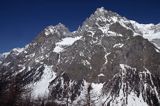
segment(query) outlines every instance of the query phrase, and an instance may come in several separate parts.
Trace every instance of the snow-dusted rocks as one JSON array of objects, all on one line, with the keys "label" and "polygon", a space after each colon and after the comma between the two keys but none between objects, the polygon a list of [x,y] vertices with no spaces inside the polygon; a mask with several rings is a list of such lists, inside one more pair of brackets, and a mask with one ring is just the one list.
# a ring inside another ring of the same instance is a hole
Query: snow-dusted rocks
[{"label": "snow-dusted rocks", "polygon": [[34,98],[46,96],[53,101],[61,105],[66,104],[73,106],[90,104],[92,106],[159,106],[160,104],[160,49],[159,51],[160,43],[159,35],[160,29],[160,25],[148,24],[140,24],[119,15],[111,11],[108,11],[103,8],[98,8],[95,13],[90,16],[77,31],[71,32],[62,24],[59,24],[55,26],[49,26],[42,31],[33,41],[24,48],[19,49],[17,48],[6,54],[0,55],[0,75],[6,76],[4,80],[11,81],[14,77],[18,76],[21,86],[27,88],[32,88],[31,92]]},{"label": "snow-dusted rocks", "polygon": [[46,36],[51,35],[58,34],[59,36],[66,35],[64,36],[69,36],[70,31],[69,33],[69,31],[63,24],[59,23],[59,24],[55,26],[51,26],[53,25],[47,27],[46,29],[45,27],[44,33]]}]

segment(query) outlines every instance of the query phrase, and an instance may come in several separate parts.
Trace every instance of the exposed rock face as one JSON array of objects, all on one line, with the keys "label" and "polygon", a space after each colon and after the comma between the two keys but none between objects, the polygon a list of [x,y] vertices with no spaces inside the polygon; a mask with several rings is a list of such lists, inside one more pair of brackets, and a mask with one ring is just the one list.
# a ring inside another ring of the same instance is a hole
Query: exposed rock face
[{"label": "exposed rock face", "polygon": [[[0,56],[0,75],[4,77],[6,81],[10,80],[17,75],[20,79],[19,83],[26,88],[32,88],[32,94],[35,98],[38,96],[47,96],[59,104],[82,105],[89,103],[94,106],[94,105],[99,106],[103,105],[108,106],[156,106],[160,105],[160,52],[158,48],[159,46],[159,38],[153,39],[160,31],[159,25],[141,24],[127,19],[113,12],[105,10],[102,8],[98,8],[96,12],[89,17],[78,30],[74,32],[70,32],[62,23],[55,26],[50,26],[43,30],[33,41],[24,48],[20,49],[13,49],[7,56]],[[149,37],[148,34],[152,34]]]}]

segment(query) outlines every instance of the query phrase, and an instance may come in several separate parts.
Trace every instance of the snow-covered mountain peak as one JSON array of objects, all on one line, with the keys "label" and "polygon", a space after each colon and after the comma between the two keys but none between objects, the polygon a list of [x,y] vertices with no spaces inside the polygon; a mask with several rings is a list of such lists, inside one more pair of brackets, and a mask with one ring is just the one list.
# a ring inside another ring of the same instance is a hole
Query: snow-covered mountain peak
[{"label": "snow-covered mountain peak", "polygon": [[102,8],[97,8],[97,9],[94,14],[103,14],[109,12],[103,8],[105,7],[100,7]]},{"label": "snow-covered mountain peak", "polygon": [[160,25],[148,24],[140,24],[137,22],[130,20],[111,11],[106,10],[102,7],[97,9],[83,24],[77,31],[71,32],[61,23],[54,26],[49,26],[42,31],[35,39],[32,43],[28,44],[26,47],[21,49],[17,48],[12,50],[6,58],[0,59],[0,75],[4,76],[1,81],[7,80],[9,84],[3,84],[6,89],[17,75],[19,83],[25,88],[31,90],[33,97],[44,96],[49,96],[48,99],[60,105],[67,104],[70,106],[85,105],[89,103],[89,106],[154,106],[158,106],[160,102],[159,98],[160,92],[160,53],[159,49],[154,46],[151,42],[144,38],[147,34],[150,39],[155,34],[159,35],[160,29]]},{"label": "snow-covered mountain peak", "polygon": [[44,29],[46,30],[44,32],[46,36],[50,35],[51,33],[53,36],[54,33],[59,34],[68,35],[70,32],[67,27],[64,27],[66,26],[61,23],[58,24],[54,26],[51,25]]},{"label": "snow-covered mountain peak", "polygon": [[126,37],[126,38],[130,36],[132,36],[135,34],[133,33],[134,29],[133,30],[132,26],[128,19],[124,17],[122,17],[116,13],[111,11],[106,10],[102,7],[103,8],[98,8],[90,17],[85,20],[80,30],[79,31],[86,36],[89,36],[93,38],[98,39],[102,38],[104,36],[117,36]]},{"label": "snow-covered mountain peak", "polygon": [[[154,25],[156,24],[141,24],[137,22],[126,18],[121,16],[118,14],[114,12],[106,10],[102,7],[100,8],[98,8],[90,17],[85,20],[80,30],[83,33],[88,33],[85,35],[92,37],[96,36],[97,33],[102,36],[119,36],[124,37],[131,36],[135,36],[139,35],[142,36],[150,41],[153,41],[154,45],[155,43],[157,47],[160,46],[160,24]],[[126,32],[128,33],[130,34],[126,34]]]},{"label": "snow-covered mountain peak", "polygon": [[107,16],[105,15],[111,16],[122,17],[120,15],[115,12],[108,10],[107,10],[103,7],[99,7],[101,8],[97,8],[93,15],[98,15],[98,16],[102,15]]}]

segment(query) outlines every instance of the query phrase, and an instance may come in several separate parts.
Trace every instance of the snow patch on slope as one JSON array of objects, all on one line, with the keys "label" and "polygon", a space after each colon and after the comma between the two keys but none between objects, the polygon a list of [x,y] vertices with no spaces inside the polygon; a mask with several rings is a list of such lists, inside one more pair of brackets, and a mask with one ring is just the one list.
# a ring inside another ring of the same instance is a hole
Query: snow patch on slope
[{"label": "snow patch on slope", "polygon": [[10,53],[11,52],[6,52],[1,54],[0,55],[0,64],[2,64],[2,62]]},{"label": "snow patch on slope", "polygon": [[59,53],[63,51],[63,48],[57,45],[54,49],[53,52]]},{"label": "snow patch on slope", "polygon": [[10,53],[11,52],[6,52],[2,54],[4,57],[5,59]]},{"label": "snow patch on slope", "polygon": [[75,37],[69,37],[62,39],[63,40],[55,44],[64,46],[67,45],[72,45],[75,41],[79,40],[82,36],[79,36]]},{"label": "snow patch on slope", "polygon": [[54,73],[53,69],[52,71],[52,66],[45,66],[45,69],[44,69],[42,77],[40,81],[36,82],[33,86],[33,91],[32,92],[34,97],[43,96],[47,96],[49,92],[48,87],[50,82],[56,77],[56,73]]},{"label": "snow patch on slope", "polygon": [[99,77],[103,77],[106,76],[102,73],[101,73],[97,76]]},{"label": "snow patch on slope", "polygon": [[156,25],[158,28],[158,25],[150,24],[140,24],[132,20],[129,21],[133,24],[133,27],[141,33],[143,37],[149,40],[150,41],[152,41],[154,39],[160,39],[160,31],[155,31],[156,29]]},{"label": "snow patch on slope", "polygon": [[148,33],[143,35],[143,37],[149,40],[150,41],[152,41],[154,39],[160,39],[160,32],[155,33],[151,31],[151,32]]},{"label": "snow patch on slope", "polygon": [[138,96],[140,97],[138,98],[135,93],[131,92],[128,96],[128,106],[148,106],[148,105],[143,99],[142,95]]},{"label": "snow patch on slope", "polygon": [[15,48],[12,50],[18,53],[20,53],[24,51],[24,48]]},{"label": "snow patch on slope", "polygon": [[67,37],[63,39],[62,40],[62,41],[56,43],[56,47],[54,48],[53,52],[59,53],[63,51],[65,49],[63,47],[72,45],[74,42],[82,38],[82,36],[78,36],[76,37]]},{"label": "snow patch on slope", "polygon": [[100,99],[102,95],[102,89],[104,84],[102,83],[92,83],[91,85],[92,89],[90,93],[91,95],[91,101],[93,101],[93,104],[96,106],[101,106],[102,104],[102,100]]},{"label": "snow patch on slope", "polygon": [[116,44],[112,47],[115,48],[121,48],[125,45],[121,43],[117,43],[119,44]]}]

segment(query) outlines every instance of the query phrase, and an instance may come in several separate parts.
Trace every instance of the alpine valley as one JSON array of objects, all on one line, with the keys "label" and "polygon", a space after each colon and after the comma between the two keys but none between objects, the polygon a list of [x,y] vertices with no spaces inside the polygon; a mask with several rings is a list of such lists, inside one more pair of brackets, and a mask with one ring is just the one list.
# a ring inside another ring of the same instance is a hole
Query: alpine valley
[{"label": "alpine valley", "polygon": [[[30,43],[23,48],[16,48],[7,53],[0,54],[0,98],[5,98],[4,95],[5,95],[12,90],[12,94],[17,90],[26,92],[12,98],[16,99],[21,96],[23,98],[27,95],[31,95],[32,99],[36,101],[39,98],[48,98],[43,101],[43,106],[47,105],[47,103],[54,102],[55,106],[160,106],[160,24],[155,25],[153,24],[141,24],[139,23],[121,16],[111,11],[106,10],[102,7],[96,10],[92,15],[83,22],[82,26],[77,29],[77,31],[71,32],[61,23],[55,26],[49,26],[39,33],[37,37]],[[4,102],[0,99],[0,103]],[[10,96],[5,97],[11,97],[11,93]]]}]

